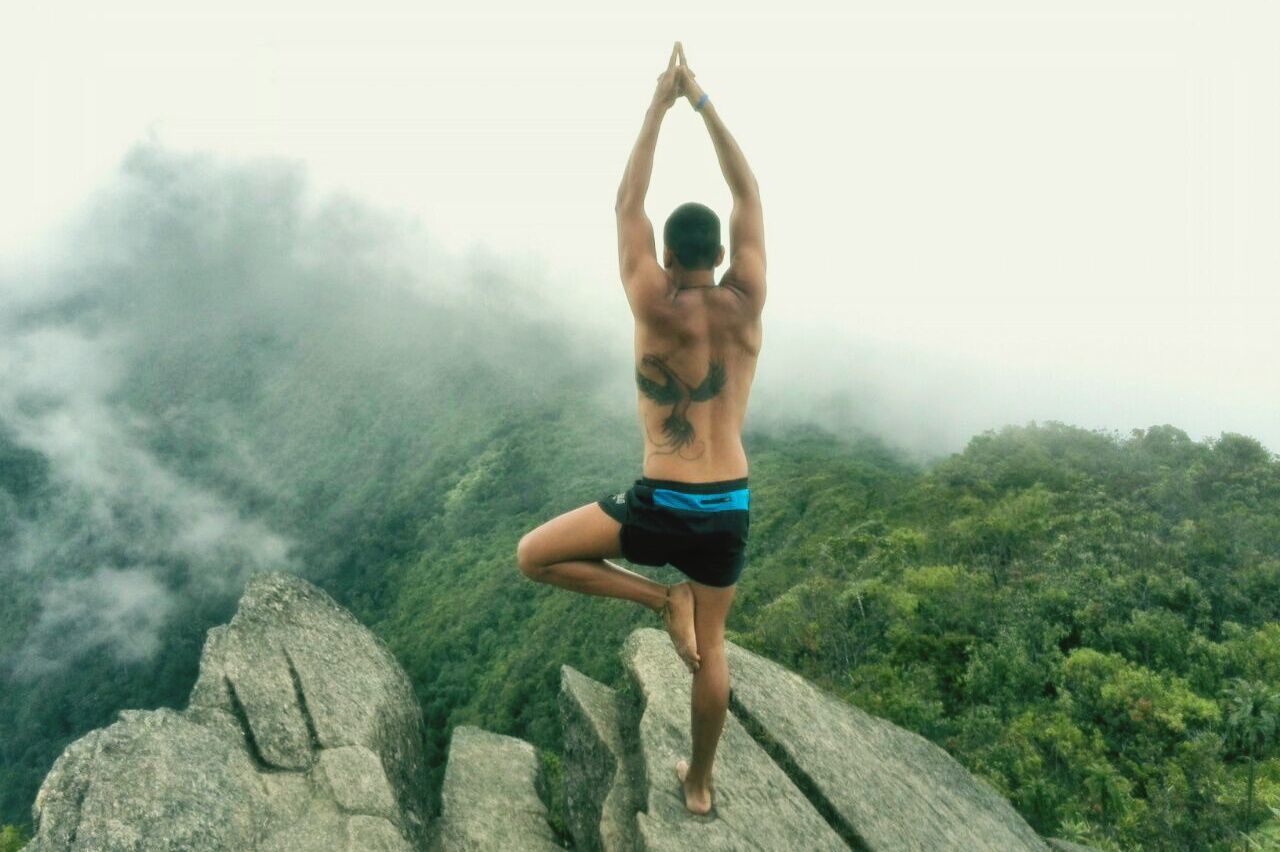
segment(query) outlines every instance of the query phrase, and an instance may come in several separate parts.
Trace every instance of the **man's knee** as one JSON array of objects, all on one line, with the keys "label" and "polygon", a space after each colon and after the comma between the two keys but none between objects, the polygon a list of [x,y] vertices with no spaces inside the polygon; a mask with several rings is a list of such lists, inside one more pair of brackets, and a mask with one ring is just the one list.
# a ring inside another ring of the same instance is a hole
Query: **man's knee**
[{"label": "man's knee", "polygon": [[704,662],[710,657],[721,658],[725,657],[725,648],[723,634],[709,637],[695,632],[699,656],[700,656]]},{"label": "man's knee", "polygon": [[516,550],[516,561],[520,572],[530,579],[541,579],[543,565],[537,560],[533,544],[532,533],[526,533],[518,542]]}]

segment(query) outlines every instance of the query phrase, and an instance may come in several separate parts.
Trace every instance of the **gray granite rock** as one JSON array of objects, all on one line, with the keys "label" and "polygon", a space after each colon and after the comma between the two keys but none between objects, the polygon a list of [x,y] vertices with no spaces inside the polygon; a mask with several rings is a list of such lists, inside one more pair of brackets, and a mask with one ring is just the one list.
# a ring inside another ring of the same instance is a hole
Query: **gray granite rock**
[{"label": "gray granite rock", "polygon": [[190,706],[217,707],[244,719],[255,756],[265,767],[273,769],[305,770],[310,768],[318,746],[304,712],[306,708],[298,699],[296,672],[285,651],[276,644],[256,642],[257,637],[223,626],[209,631],[201,661],[199,677],[191,697]]},{"label": "gray granite rock", "polygon": [[677,759],[690,757],[690,713],[691,675],[679,660],[666,633],[652,628],[639,628],[624,642],[623,663],[641,692],[644,704],[637,735],[644,768],[645,806],[636,819],[643,850],[809,850],[848,850],[848,846],[782,770],[730,714],[726,719],[713,770],[713,807],[708,815],[693,814],[685,807],[683,792],[674,770]]},{"label": "gray granite rock", "polygon": [[303,809],[291,820],[272,820],[271,829],[255,848],[255,852],[316,852],[323,849],[342,849],[347,833],[347,818],[333,800],[319,793],[314,786],[307,786]]},{"label": "gray granite rock", "polygon": [[174,710],[163,709],[149,712],[124,711],[116,723],[90,733],[70,745],[58,759],[39,790],[34,808],[40,829],[27,848],[34,852],[61,850],[136,850],[251,849],[268,808],[260,778],[250,757],[240,744],[188,719]]},{"label": "gray granite rock", "polygon": [[252,579],[230,624],[210,631],[187,710],[122,711],[118,723],[86,735],[67,748],[44,781],[32,810],[38,831],[30,846],[34,852],[179,850],[301,852],[347,848],[410,851],[426,836],[422,714],[406,677],[385,647],[326,594],[296,577],[272,573]]},{"label": "gray granite rock", "polygon": [[641,768],[638,754],[628,736],[634,728],[634,720],[615,690],[591,679],[566,664],[561,669],[560,709],[564,735],[563,768],[567,779],[566,794],[569,827],[578,849],[609,852],[633,852],[637,847],[635,815],[640,805]]},{"label": "gray granite rock", "polygon": [[395,796],[388,782],[378,755],[360,745],[323,750],[316,768],[339,808],[347,812],[380,816],[387,818],[394,818],[396,807]]},{"label": "gray granite rock", "polygon": [[347,822],[347,843],[346,852],[412,852],[413,848],[406,842],[393,824],[385,818],[357,815],[349,818]]},{"label": "gray granite rock", "polygon": [[[323,592],[293,576],[265,575],[252,580],[231,623],[210,631],[189,705],[185,710],[122,711],[117,723],[84,736],[67,748],[44,780],[33,809],[38,829],[31,852],[188,850],[274,852],[410,852],[414,850],[547,850],[563,848],[547,820],[537,754],[526,742],[463,724],[453,729],[441,798],[442,816],[427,830],[421,714],[408,680],[384,646]],[[837,699],[765,658],[726,642],[733,691],[713,777],[714,809],[708,816],[687,812],[673,765],[690,754],[690,677],[661,630],[641,628],[629,635],[621,650],[629,687],[618,692],[565,665],[561,670],[560,712],[564,727],[563,763],[569,827],[578,848],[611,852],[666,850],[1012,850],[1091,852],[1078,844],[1038,838],[1001,795],[927,740]]]},{"label": "gray granite rock", "polygon": [[537,792],[538,763],[534,746],[519,739],[486,731],[470,725],[457,725],[452,730],[441,799],[438,847],[443,852],[487,852],[491,850],[557,850],[562,848],[547,821],[545,807]]},{"label": "gray granite rock", "polygon": [[426,808],[421,787],[423,722],[410,682],[385,646],[327,594],[299,578],[283,574],[267,574],[251,581],[229,626],[210,631],[190,705],[220,707],[244,719],[256,753],[267,767],[300,770],[311,768],[320,750],[360,745],[379,756],[405,821],[400,828],[416,835]]},{"label": "gray granite rock", "polygon": [[820,690],[800,676],[767,659],[726,642],[732,684],[731,711],[763,740],[846,836],[855,836],[868,850],[961,849],[979,852],[1048,851],[1047,845],[1000,794],[927,739],[867,713]]}]

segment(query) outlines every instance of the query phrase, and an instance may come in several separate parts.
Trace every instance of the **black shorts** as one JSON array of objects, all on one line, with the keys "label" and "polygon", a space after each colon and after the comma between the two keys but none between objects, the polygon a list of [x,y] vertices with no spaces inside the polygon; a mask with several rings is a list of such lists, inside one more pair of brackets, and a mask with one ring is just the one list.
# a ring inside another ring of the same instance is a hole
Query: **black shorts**
[{"label": "black shorts", "polygon": [[623,558],[637,564],[655,566],[671,564],[691,579],[706,585],[728,587],[736,583],[744,567],[749,528],[749,491],[747,478],[696,483],[642,477],[626,491],[610,495],[597,501],[604,511],[622,524],[620,539]]}]

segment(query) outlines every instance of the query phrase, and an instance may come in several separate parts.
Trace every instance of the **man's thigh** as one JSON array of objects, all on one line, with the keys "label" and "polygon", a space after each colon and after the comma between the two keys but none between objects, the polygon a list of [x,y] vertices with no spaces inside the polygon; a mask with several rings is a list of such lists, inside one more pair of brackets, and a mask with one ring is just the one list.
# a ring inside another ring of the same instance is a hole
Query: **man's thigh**
[{"label": "man's thigh", "polygon": [[621,556],[620,536],[621,524],[609,515],[596,503],[592,502],[559,515],[527,533],[519,543],[522,563],[546,565],[571,560],[613,558]]}]

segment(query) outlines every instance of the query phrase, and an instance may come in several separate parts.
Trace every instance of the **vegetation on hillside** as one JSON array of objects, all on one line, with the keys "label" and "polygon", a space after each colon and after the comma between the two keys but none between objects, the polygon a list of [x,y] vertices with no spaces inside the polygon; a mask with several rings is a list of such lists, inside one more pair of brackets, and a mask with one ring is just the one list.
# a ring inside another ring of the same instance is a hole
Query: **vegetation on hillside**
[{"label": "vegetation on hillside", "polygon": [[[930,738],[996,786],[1039,831],[1110,849],[1239,849],[1242,833],[1267,831],[1280,791],[1280,466],[1257,442],[1237,434],[1198,444],[1172,426],[1136,431],[1127,440],[1052,423],[991,431],[973,439],[965,451],[920,472],[900,463],[875,443],[850,444],[811,430],[752,438],[753,532],[750,561],[730,623],[731,638],[792,668],[851,702]],[[422,552],[389,571],[391,609],[377,627],[411,670],[431,723],[433,765],[442,766],[450,725],[463,721],[522,736],[551,751],[560,745],[554,698],[562,662],[625,688],[616,652],[624,635],[651,615],[623,602],[575,596],[520,580],[510,552],[523,529],[580,501],[590,482],[563,476],[555,490],[529,446],[546,447],[545,437],[525,429],[490,447],[480,478],[496,486],[450,496],[451,509],[428,522]],[[525,509],[484,496],[495,490],[531,496],[537,508]],[[672,582],[680,575],[660,568],[652,574]]]},{"label": "vegetation on hillside", "polygon": [[[546,519],[624,487],[641,473],[633,399],[603,377],[627,373],[631,354],[537,316],[516,284],[488,271],[446,294],[387,267],[382,225],[344,202],[309,211],[292,172],[260,167],[239,173],[145,149],[130,162],[124,187],[106,198],[56,296],[25,313],[7,339],[87,351],[83,369],[109,364],[110,383],[0,397],[0,821],[26,828],[37,785],[65,745],[129,707],[183,706],[207,629],[230,618],[242,579],[254,570],[289,567],[321,585],[385,639],[411,676],[428,721],[431,782],[438,791],[451,727],[464,721],[533,741],[550,767],[561,744],[555,697],[562,663],[625,689],[618,651],[627,632],[658,617],[623,601],[579,596],[527,581],[514,566],[518,537]],[[878,440],[795,424],[785,430],[747,433],[753,512],[749,560],[729,622],[730,638],[798,671],[844,699],[930,738],[1000,790],[1038,831],[1112,850],[1274,848],[1280,829],[1280,463],[1254,439],[1233,433],[1199,443],[1167,424],[1119,437],[1054,423],[1007,427],[974,436],[963,451],[925,466],[905,462]],[[68,442],[75,432],[114,463],[90,472],[30,439],[46,425]],[[216,533],[248,529],[263,545],[251,553]],[[637,568],[663,582],[680,579],[675,569]],[[112,619],[97,609],[96,591],[111,592]],[[154,495],[171,476],[177,503]],[[286,556],[271,557],[273,537],[289,544]],[[16,829],[5,829],[0,844],[22,842]]]}]

